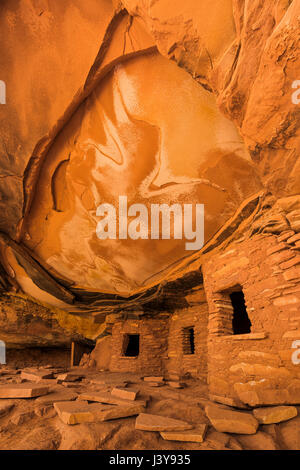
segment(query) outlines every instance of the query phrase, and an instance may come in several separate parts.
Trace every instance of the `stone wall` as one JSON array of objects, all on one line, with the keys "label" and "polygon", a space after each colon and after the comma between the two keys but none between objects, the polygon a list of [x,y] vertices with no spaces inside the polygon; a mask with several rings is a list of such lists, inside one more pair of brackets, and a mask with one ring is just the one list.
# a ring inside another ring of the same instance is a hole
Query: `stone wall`
[{"label": "stone wall", "polygon": [[[300,366],[292,364],[292,343],[300,338],[300,251],[300,235],[288,230],[280,235],[267,234],[255,235],[251,239],[233,243],[221,254],[212,257],[203,265],[204,284],[209,307],[208,364],[208,380],[211,394],[218,400],[229,403],[246,403],[252,405],[300,402]],[[233,311],[230,300],[229,293],[242,287],[249,318],[252,324],[250,334],[233,335],[232,326]]]},{"label": "stone wall", "polygon": [[[169,323],[168,316],[161,316],[154,319],[148,318],[120,321],[116,322],[112,328],[112,353],[110,365],[110,370],[116,372],[132,372],[144,374],[150,374],[159,375],[164,373],[164,362],[167,352],[168,324]],[[124,340],[126,343],[126,335],[136,335],[140,335],[139,346],[139,353],[137,357],[126,357],[124,354]]]},{"label": "stone wall", "polygon": [[[193,376],[208,382],[211,398],[221,402],[243,407],[247,404],[251,406],[300,403],[300,365],[293,364],[292,355],[296,352],[292,344],[300,338],[300,235],[290,230],[277,235],[270,233],[259,234],[233,242],[224,250],[211,256],[203,265],[204,289],[200,286],[185,297],[189,307],[178,310],[172,315],[165,314],[152,318],[131,319],[116,322],[112,329],[112,355],[110,365],[111,371],[124,371],[148,374],[183,375],[188,372]],[[250,333],[236,334],[233,330],[232,321],[234,313],[230,295],[238,290],[243,292],[248,316],[251,322]],[[124,352],[124,343],[126,335],[140,334],[140,349],[138,357],[125,357]],[[191,329],[193,338],[189,337]]]},{"label": "stone wall", "polygon": [[[168,345],[168,359],[166,366],[169,373],[182,375],[188,372],[193,376],[200,378],[205,381],[207,377],[207,331],[208,309],[204,297],[201,303],[176,312],[170,317],[170,331]],[[194,354],[191,354],[188,335],[188,328],[194,328]]]}]

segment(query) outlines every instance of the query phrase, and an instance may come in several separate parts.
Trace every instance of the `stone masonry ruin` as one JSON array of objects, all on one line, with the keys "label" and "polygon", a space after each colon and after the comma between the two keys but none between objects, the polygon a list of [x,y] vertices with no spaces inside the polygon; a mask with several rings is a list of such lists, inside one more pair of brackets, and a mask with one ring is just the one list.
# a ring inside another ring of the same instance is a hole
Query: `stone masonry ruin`
[{"label": "stone masonry ruin", "polygon": [[[0,9],[0,35],[4,45],[0,69],[0,263],[0,449],[173,450],[213,450],[300,449],[300,4],[298,0],[209,0],[190,0],[171,2],[164,0],[29,0],[18,2],[3,0]],[[197,231],[200,214],[203,230]]]}]

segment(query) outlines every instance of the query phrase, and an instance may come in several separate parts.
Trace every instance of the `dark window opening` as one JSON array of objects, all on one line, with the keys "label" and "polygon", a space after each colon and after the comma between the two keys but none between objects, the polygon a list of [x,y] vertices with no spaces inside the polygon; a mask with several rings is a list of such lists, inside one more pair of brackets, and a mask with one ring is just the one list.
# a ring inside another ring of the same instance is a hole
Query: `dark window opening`
[{"label": "dark window opening", "polygon": [[193,327],[183,328],[183,352],[186,356],[187,355],[195,354],[195,346],[194,329]]},{"label": "dark window opening", "polygon": [[247,312],[245,301],[244,294],[242,290],[234,292],[233,291],[230,295],[231,302],[233,307],[233,313],[232,326],[234,335],[247,334],[251,332],[251,327],[252,325]]},{"label": "dark window opening", "polygon": [[136,334],[128,334],[124,336],[123,351],[124,356],[129,357],[137,357],[139,354],[139,343],[140,335]]}]

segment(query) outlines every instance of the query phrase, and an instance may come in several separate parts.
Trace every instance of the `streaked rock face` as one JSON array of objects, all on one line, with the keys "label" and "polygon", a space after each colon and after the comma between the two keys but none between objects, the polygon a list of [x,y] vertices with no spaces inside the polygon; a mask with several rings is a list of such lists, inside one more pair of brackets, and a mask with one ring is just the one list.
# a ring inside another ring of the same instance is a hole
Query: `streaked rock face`
[{"label": "streaked rock face", "polygon": [[155,52],[119,65],[100,83],[77,111],[57,138],[46,156],[36,187],[31,209],[25,221],[23,242],[44,261],[64,277],[74,280],[78,287],[128,295],[141,286],[147,285],[147,280],[189,253],[185,248],[186,240],[99,240],[96,235],[97,218],[96,210],[100,203],[108,203],[117,208],[119,196],[127,196],[128,206],[136,203],[145,205],[150,213],[152,204],[190,204],[203,203],[205,207],[205,240],[211,238],[234,212],[244,199],[258,191],[261,187],[252,162],[234,125],[218,111],[214,97],[200,86],[184,71]]},{"label": "streaked rock face", "polygon": [[[3,290],[20,290],[44,303],[63,308],[68,304],[79,304],[77,292],[127,296],[143,291],[163,280],[169,281],[169,268],[191,253],[185,250],[185,240],[99,240],[96,235],[97,218],[96,209],[102,203],[117,204],[120,195],[128,197],[128,205],[139,203],[150,209],[151,204],[205,204],[205,244],[223,227],[246,202],[260,191],[271,194],[266,205],[276,207],[276,201],[299,194],[299,107],[292,102],[292,83],[300,78],[299,45],[299,2],[284,0],[272,2],[232,0],[207,2],[192,0],[168,2],[164,0],[150,1],[86,0],[53,2],[50,7],[44,0],[29,0],[16,6],[5,4],[1,7],[0,29],[4,48],[0,71],[0,78],[7,84],[7,105],[0,105],[1,128],[0,133],[0,205],[1,253],[0,282]],[[263,207],[256,224],[268,218]],[[293,212],[292,223],[297,225],[298,205]],[[275,208],[270,217],[279,218]]]},{"label": "streaked rock face", "polygon": [[38,147],[46,143],[47,137],[63,115],[84,83],[97,54],[107,27],[114,13],[114,9],[109,1],[101,1],[101,9],[97,0],[80,1],[76,3],[69,1],[54,2],[50,5],[43,0],[30,0],[23,2],[2,2],[1,7],[0,32],[2,47],[0,74],[1,78],[6,84],[6,105],[0,105],[1,135],[0,151],[1,159],[0,205],[1,209],[0,228],[15,238],[16,228],[22,217],[24,200],[23,191],[23,176],[32,155],[37,155]]}]

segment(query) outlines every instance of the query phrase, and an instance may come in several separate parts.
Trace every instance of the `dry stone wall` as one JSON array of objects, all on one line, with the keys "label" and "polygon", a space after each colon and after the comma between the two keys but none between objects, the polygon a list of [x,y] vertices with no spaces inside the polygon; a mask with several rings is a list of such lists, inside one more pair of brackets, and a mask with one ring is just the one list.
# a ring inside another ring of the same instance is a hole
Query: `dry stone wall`
[{"label": "dry stone wall", "polygon": [[[188,372],[193,376],[200,378],[205,381],[207,377],[207,330],[208,310],[206,302],[196,306],[190,307],[186,309],[175,312],[170,319],[170,331],[168,345],[168,359],[166,368],[171,373],[182,375]],[[193,329],[194,350],[192,354],[189,334],[189,329]]]},{"label": "dry stone wall", "polygon": [[[233,243],[222,253],[211,258],[203,267],[204,281],[208,302],[209,313],[208,330],[208,379],[211,395],[218,399],[227,403],[231,400],[242,401],[253,406],[263,404],[300,403],[300,367],[292,363],[293,341],[300,339],[300,276],[299,235],[290,230],[278,235],[264,233],[238,243]],[[252,324],[250,334],[234,335],[231,327],[233,310],[230,305],[229,294],[238,288],[243,290],[248,316]]]},{"label": "dry stone wall", "polygon": [[[119,321],[114,324],[112,330],[112,352],[110,366],[110,371],[121,372],[132,372],[144,374],[161,374],[163,371],[163,362],[166,357],[167,349],[168,325],[168,317],[153,319],[143,319]],[[124,346],[128,335],[139,335],[139,355],[130,357],[125,356]]]}]

